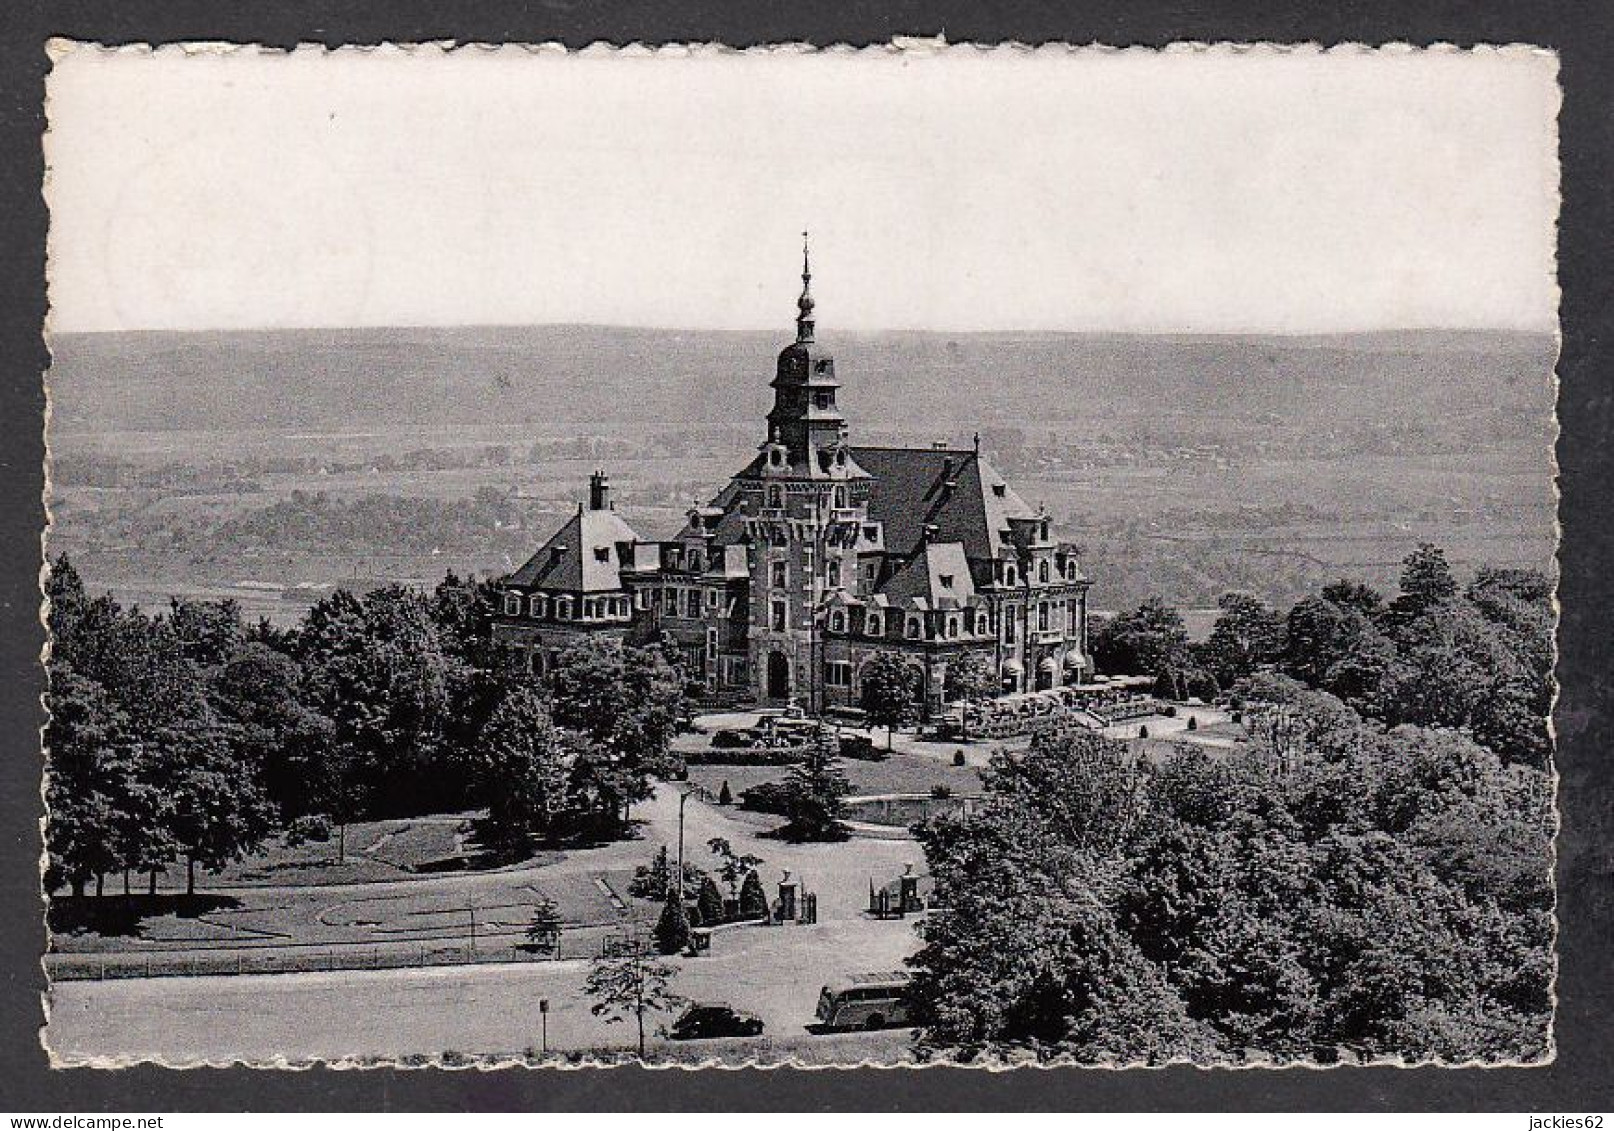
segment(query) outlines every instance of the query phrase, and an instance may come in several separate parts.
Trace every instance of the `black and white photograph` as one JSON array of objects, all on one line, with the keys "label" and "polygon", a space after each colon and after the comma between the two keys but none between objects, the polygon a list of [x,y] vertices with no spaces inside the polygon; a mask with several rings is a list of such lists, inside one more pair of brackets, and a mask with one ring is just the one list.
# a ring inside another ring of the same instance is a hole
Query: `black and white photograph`
[{"label": "black and white photograph", "polygon": [[1554,1061],[1557,621],[1558,58],[1546,48],[1183,44],[1163,49],[952,45],[928,38],[863,49],[390,45],[363,49],[51,44],[43,195],[49,210],[42,905],[48,905],[44,1045],[53,1066],[456,1067],[750,1066],[1546,1066]]}]

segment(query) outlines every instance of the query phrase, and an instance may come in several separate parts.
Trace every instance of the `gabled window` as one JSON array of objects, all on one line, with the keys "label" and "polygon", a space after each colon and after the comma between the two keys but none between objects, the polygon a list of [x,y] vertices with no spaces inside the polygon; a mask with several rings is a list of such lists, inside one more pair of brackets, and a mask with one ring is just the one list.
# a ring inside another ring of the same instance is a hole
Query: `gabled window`
[{"label": "gabled window", "polygon": [[872,613],[867,616],[865,624],[865,630],[868,635],[875,636],[882,636],[884,631],[883,618],[879,613]]},{"label": "gabled window", "polygon": [[959,622],[957,617],[949,616],[947,620],[946,635],[950,638],[956,638],[959,634]]},{"label": "gabled window", "polygon": [[989,634],[990,628],[988,615],[984,612],[977,613],[975,624],[975,634],[982,636]]},{"label": "gabled window", "polygon": [[923,632],[922,620],[919,616],[915,615],[907,618],[905,629],[905,634],[907,638],[912,639],[922,638]]}]

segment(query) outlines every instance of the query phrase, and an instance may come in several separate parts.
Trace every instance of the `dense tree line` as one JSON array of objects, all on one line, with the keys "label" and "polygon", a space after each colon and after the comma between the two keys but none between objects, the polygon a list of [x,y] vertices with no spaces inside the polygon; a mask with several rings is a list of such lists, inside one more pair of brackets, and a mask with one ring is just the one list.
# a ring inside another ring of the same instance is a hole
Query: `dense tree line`
[{"label": "dense tree line", "polygon": [[913,987],[925,1048],[972,1056],[1114,1062],[1358,1057],[1497,1061],[1542,1058],[1548,1047],[1552,969],[1551,786],[1544,771],[1505,763],[1485,747],[1450,729],[1375,724],[1334,697],[1281,675],[1263,673],[1244,688],[1252,721],[1249,747],[1221,760],[1186,744],[1160,764],[1132,756],[1125,744],[1086,733],[1035,742],[1023,755],[997,755],[985,775],[987,798],[971,816],[938,819],[920,830],[937,888]]},{"label": "dense tree line", "polygon": [[983,1056],[1119,1061],[1365,1057],[1497,1061],[1545,1056],[1551,1012],[1553,807],[1547,715],[1553,685],[1551,583],[1535,572],[1483,568],[1462,588],[1435,547],[1423,545],[1406,560],[1398,593],[1388,600],[1361,583],[1336,582],[1281,615],[1249,596],[1229,595],[1210,637],[1194,647],[1172,611],[1152,601],[1095,634],[1094,651],[1111,670],[1153,671],[1165,692],[1226,693],[1241,711],[1248,741],[1224,755],[1182,743],[1164,758],[1088,733],[1038,740],[1023,754],[997,754],[983,776],[987,796],[971,815],[939,818],[920,829],[937,890],[914,985],[925,1047]]},{"label": "dense tree line", "polygon": [[144,875],[153,893],[160,873],[182,863],[193,891],[197,869],[216,870],[256,849],[272,831],[485,806],[492,838],[508,849],[525,848],[531,838],[587,829],[591,835],[617,835],[632,804],[650,796],[649,775],[676,772],[669,744],[682,709],[681,681],[662,650],[591,643],[565,652],[546,680],[531,675],[491,638],[494,593],[487,584],[450,575],[430,594],[394,585],[359,596],[340,589],[313,606],[293,629],[244,622],[234,602],[176,600],[156,616],[89,593],[65,556],[54,563],[49,577],[48,886],[102,890],[107,875]]},{"label": "dense tree line", "polygon": [[1391,726],[1404,723],[1458,729],[1508,761],[1544,766],[1550,750],[1547,720],[1553,695],[1554,623],[1552,582],[1539,571],[1482,566],[1466,586],[1460,586],[1440,549],[1425,543],[1405,559],[1397,595],[1388,599],[1364,583],[1341,579],[1300,600],[1284,615],[1244,592],[1223,595],[1221,612],[1207,640],[1192,645],[1179,614],[1154,598],[1096,628],[1091,643],[1100,670],[1154,675],[1162,696],[1216,698],[1259,669],[1277,670],[1312,688],[1329,692],[1367,718]]}]

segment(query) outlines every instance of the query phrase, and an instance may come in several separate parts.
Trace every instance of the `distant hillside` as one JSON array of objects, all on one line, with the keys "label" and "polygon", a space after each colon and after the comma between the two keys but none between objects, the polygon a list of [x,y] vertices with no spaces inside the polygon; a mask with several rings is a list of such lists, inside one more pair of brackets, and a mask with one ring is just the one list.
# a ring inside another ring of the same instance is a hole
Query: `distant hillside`
[{"label": "distant hillside", "polygon": [[[531,422],[625,423],[758,420],[767,407],[775,352],[788,340],[785,332],[693,332],[578,326],[63,334],[53,339],[53,427],[62,431],[264,429],[334,430],[370,426]],[[900,333],[824,336],[838,358],[845,407],[852,420],[875,427],[1073,423],[1098,431],[1144,419],[1235,423],[1234,432],[1262,422],[1281,430],[1408,420],[1465,422],[1468,435],[1531,423],[1533,437],[1551,408],[1549,377],[1555,346],[1546,336],[1492,332],[1410,331],[1315,337]]]}]

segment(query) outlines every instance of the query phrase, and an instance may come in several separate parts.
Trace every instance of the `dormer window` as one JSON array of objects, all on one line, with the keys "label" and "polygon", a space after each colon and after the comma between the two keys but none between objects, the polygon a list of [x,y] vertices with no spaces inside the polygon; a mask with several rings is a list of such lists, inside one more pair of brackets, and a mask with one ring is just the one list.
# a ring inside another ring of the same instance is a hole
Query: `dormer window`
[{"label": "dormer window", "polygon": [[950,616],[947,621],[946,632],[948,638],[956,638],[959,634],[959,622],[957,618]]},{"label": "dormer window", "polygon": [[1001,499],[1006,498],[1006,483],[993,483],[992,488],[994,496]]},{"label": "dormer window", "polygon": [[917,639],[922,637],[923,633],[922,619],[918,616],[910,616],[907,620],[905,630],[906,637],[910,639]]},{"label": "dormer window", "polygon": [[844,633],[846,629],[846,616],[844,611],[838,610],[831,614],[829,621],[829,625],[830,631],[837,633]]},{"label": "dormer window", "polygon": [[954,586],[954,574],[941,574],[938,579],[941,587],[947,589],[952,589]]},{"label": "dormer window", "polygon": [[879,636],[883,635],[883,619],[881,615],[877,613],[870,613],[866,619],[865,630],[868,635],[873,636]]},{"label": "dormer window", "polygon": [[975,635],[984,636],[990,632],[989,619],[985,612],[981,612],[977,614],[975,625]]},{"label": "dormer window", "polygon": [[610,558],[610,548],[601,546],[594,549],[594,556],[596,561],[602,563],[609,562]]}]

